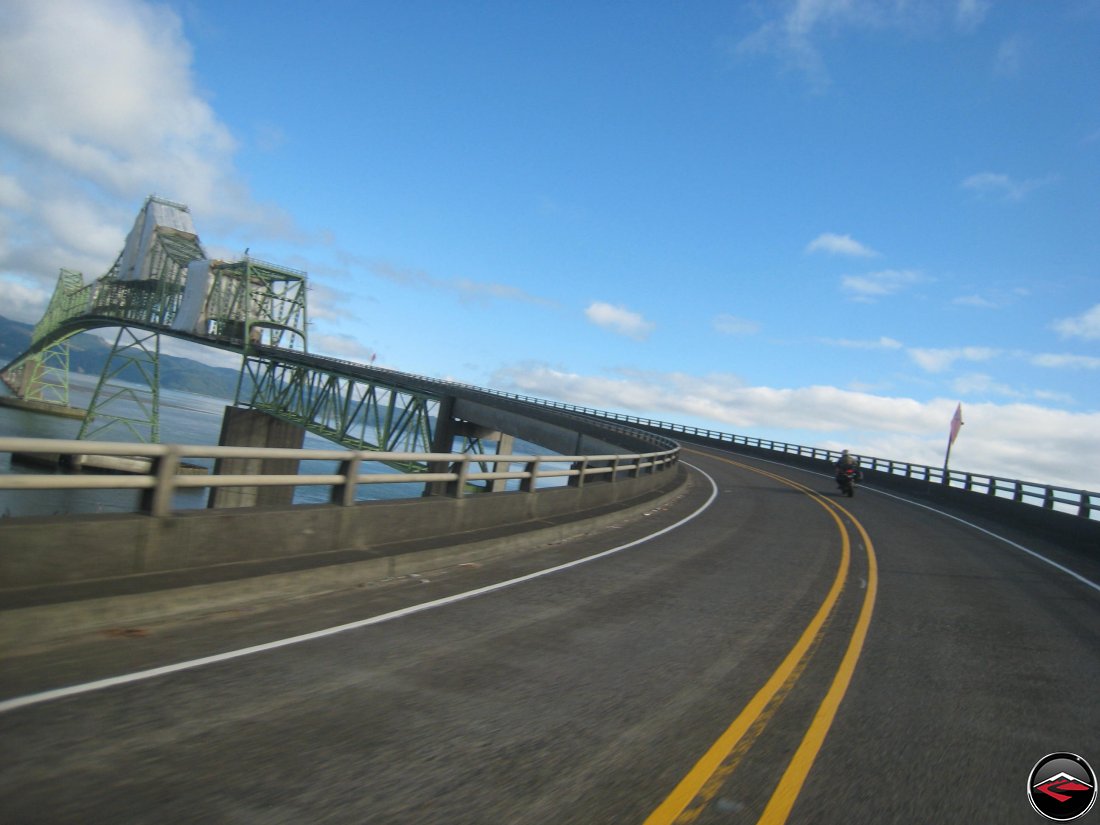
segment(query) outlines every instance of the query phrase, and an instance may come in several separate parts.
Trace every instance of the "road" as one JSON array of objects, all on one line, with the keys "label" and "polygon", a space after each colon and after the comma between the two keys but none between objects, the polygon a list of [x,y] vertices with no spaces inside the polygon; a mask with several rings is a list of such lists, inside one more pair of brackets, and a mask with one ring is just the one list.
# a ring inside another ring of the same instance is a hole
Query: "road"
[{"label": "road", "polygon": [[[1053,544],[964,521],[865,487],[852,499],[838,498],[829,478],[739,456],[685,448],[692,484],[676,502],[579,540],[478,566],[464,565],[263,609],[214,615],[183,623],[124,629],[9,656],[0,675],[0,789],[6,823],[649,823],[1034,823],[1044,821],[1028,804],[1026,785],[1034,763],[1053,751],[1074,751],[1100,769],[1100,557],[1081,557]],[[1081,821],[1100,821],[1096,808]]]}]

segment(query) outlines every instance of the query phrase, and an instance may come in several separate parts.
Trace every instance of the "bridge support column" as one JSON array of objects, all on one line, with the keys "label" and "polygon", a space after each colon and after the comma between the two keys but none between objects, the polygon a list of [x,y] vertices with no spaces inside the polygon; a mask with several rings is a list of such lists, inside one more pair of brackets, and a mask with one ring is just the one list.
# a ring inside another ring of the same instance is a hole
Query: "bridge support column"
[{"label": "bridge support column", "polygon": [[[453,451],[453,445],[456,434],[456,423],[453,417],[454,400],[451,396],[440,400],[436,419],[431,451],[437,453],[449,453]],[[423,496],[443,495],[447,494],[447,482],[430,482],[425,485]],[[428,466],[428,472],[447,472],[451,470],[448,462],[430,462]]]},{"label": "bridge support column", "polygon": [[[513,452],[515,437],[468,421],[452,421],[452,448],[454,438],[466,439],[468,445],[472,441],[484,442],[488,441],[497,443],[496,455],[507,455]],[[460,497],[469,491],[464,481],[451,482],[447,492]],[[505,490],[508,483],[506,479],[498,479],[488,482],[487,489],[491,492],[501,492]],[[489,463],[490,469],[506,469],[505,465]],[[471,465],[466,464],[468,471]]]},{"label": "bridge support column", "polygon": [[[497,444],[496,455],[506,455],[514,452],[514,436],[502,433],[498,433],[496,438]],[[491,482],[490,489],[491,492],[501,492],[506,489],[507,479],[498,479]],[[495,469],[499,470],[504,469],[503,465],[496,465]]]},{"label": "bridge support column", "polygon": [[[301,449],[304,441],[304,429],[257,410],[227,406],[224,414],[219,446],[269,447]],[[253,487],[217,487],[211,489],[208,504],[209,508],[221,508],[292,504],[293,487]],[[297,474],[299,461],[292,459],[237,459],[217,459],[214,471],[215,475],[256,474],[281,475]]]},{"label": "bridge support column", "polygon": [[0,377],[16,397],[25,400],[29,394],[28,390],[32,383],[32,379],[37,367],[33,357],[24,361],[13,369],[4,372]]},{"label": "bridge support column", "polygon": [[[441,401],[437,416],[431,450],[437,453],[449,453],[455,451],[455,440],[460,439],[496,442],[498,456],[512,453],[515,440],[514,436],[504,433],[493,427],[483,426],[471,421],[459,419],[454,416],[454,399],[448,398]],[[460,497],[467,492],[464,483],[460,482],[432,482],[425,485],[424,496],[439,495],[451,495]],[[435,462],[429,464],[429,472],[447,472],[453,470],[447,462]],[[491,481],[490,490],[495,493],[504,490],[508,480]]]},{"label": "bridge support column", "polygon": [[67,340],[52,345],[25,360],[15,368],[3,374],[3,380],[18,398],[24,401],[68,407],[69,401],[69,343]]}]

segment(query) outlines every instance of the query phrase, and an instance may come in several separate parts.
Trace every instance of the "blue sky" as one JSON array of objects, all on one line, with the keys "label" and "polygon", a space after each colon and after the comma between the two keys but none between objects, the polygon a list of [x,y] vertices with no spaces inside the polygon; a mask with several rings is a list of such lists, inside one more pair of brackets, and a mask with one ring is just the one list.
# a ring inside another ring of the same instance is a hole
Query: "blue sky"
[{"label": "blue sky", "polygon": [[1100,1],[1038,3],[961,0],[650,3],[362,2],[291,3],[212,0],[9,0],[0,7],[0,288],[6,315],[33,322],[40,316],[61,266],[98,278],[111,266],[145,196],[152,193],[188,204],[209,254],[232,259],[244,251],[310,274],[311,350],[407,371],[743,434],[936,465],[942,463],[951,413],[962,402],[966,424],[952,452],[952,467],[1100,491]]}]

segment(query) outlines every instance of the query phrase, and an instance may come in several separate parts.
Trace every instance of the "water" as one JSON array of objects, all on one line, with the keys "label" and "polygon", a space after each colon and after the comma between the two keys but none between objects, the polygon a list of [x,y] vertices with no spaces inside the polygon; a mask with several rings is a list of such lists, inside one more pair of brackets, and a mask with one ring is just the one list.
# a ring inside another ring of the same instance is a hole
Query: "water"
[{"label": "water", "polygon": [[[51,490],[17,491],[0,489],[0,516],[44,516],[77,513],[136,512],[141,492],[130,490]],[[160,390],[160,440],[165,443],[196,445],[217,445],[220,437],[222,417],[229,401],[182,391]],[[0,406],[0,436],[66,439],[77,438],[82,421]],[[378,483],[358,486],[356,500],[386,500],[420,497],[425,485],[418,483]],[[87,408],[99,377],[74,373],[70,377],[70,403],[73,407]],[[208,490],[202,487],[176,491],[171,506],[176,510],[199,509],[207,507]],[[329,501],[330,487],[296,487],[294,495],[294,504],[321,504]],[[0,474],[39,474],[51,471],[46,468],[12,463],[10,454],[0,452]],[[305,474],[333,474],[339,472],[337,462],[306,460],[300,462],[299,472]],[[303,445],[306,449],[333,450],[333,443],[306,432]],[[135,441],[124,428],[115,427],[100,433],[99,440]],[[513,450],[518,454],[548,454],[547,450],[517,439]],[[385,474],[395,472],[382,464],[365,462],[361,467],[361,474]],[[565,478],[541,479],[539,488],[566,484]],[[187,461],[213,469],[213,460],[199,458]],[[519,481],[508,481],[507,490],[518,490]],[[543,464],[544,471],[567,464]],[[0,392],[8,393],[0,383]]]},{"label": "water", "polygon": [[[52,490],[16,491],[0,489],[0,517],[100,512],[133,512],[137,510],[140,492],[130,490]],[[160,430],[162,442],[195,445],[217,445],[220,436],[222,416],[228,401],[180,391],[162,390],[160,396]],[[0,406],[0,436],[63,439],[77,438],[82,421]],[[359,485],[357,499],[362,500],[419,497],[423,492],[423,484],[383,484]],[[70,405],[86,409],[95,388],[97,376],[74,374],[70,376]],[[207,507],[208,489],[194,488],[176,492],[173,501],[173,509],[194,509]],[[295,492],[294,503],[323,503],[329,501],[329,487],[298,487]],[[49,472],[47,468],[12,463],[11,454],[3,453],[0,457],[0,474],[38,474]],[[310,461],[300,462],[300,473],[337,473],[336,462]],[[124,428],[112,428],[101,433],[100,440],[135,441]],[[333,443],[307,433],[302,446],[308,449],[334,449]],[[363,464],[362,474],[394,472],[381,464]],[[200,458],[187,461],[212,469],[214,460]]]}]

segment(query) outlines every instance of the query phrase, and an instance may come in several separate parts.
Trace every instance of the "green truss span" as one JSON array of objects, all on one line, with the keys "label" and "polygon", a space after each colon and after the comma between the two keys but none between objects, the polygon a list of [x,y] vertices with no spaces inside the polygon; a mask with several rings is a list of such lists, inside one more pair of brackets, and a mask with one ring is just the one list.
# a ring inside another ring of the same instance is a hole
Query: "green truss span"
[{"label": "green truss span", "polygon": [[115,263],[103,276],[86,284],[83,274],[62,268],[46,312],[35,327],[30,348],[3,370],[22,397],[61,404],[68,400],[68,339],[78,332],[103,326],[119,329],[81,428],[80,438],[159,441],[159,377],[160,335],[167,335],[239,353],[243,357],[235,404],[261,410],[349,448],[389,452],[431,452],[436,445],[440,395],[407,391],[386,382],[384,370],[372,379],[353,374],[360,365],[294,363],[293,353],[307,353],[307,274],[248,257],[233,261],[212,260],[206,256],[186,206],[154,197],[147,198]]}]

